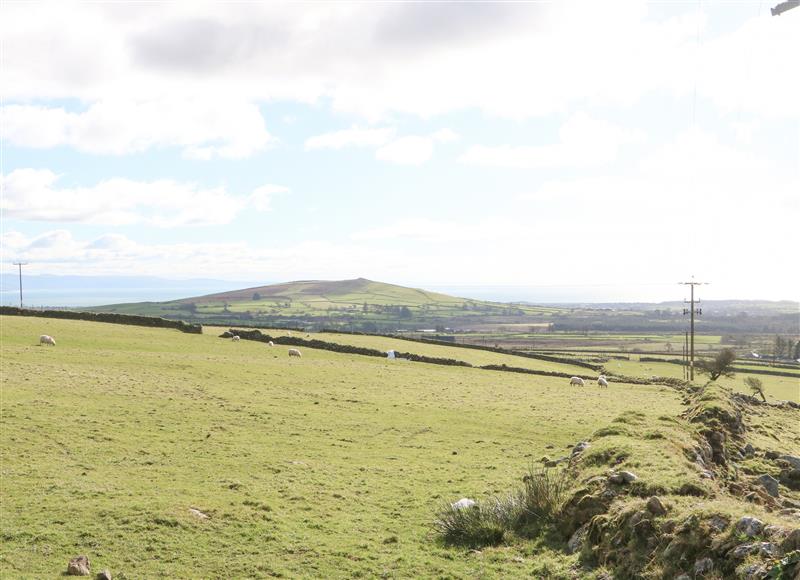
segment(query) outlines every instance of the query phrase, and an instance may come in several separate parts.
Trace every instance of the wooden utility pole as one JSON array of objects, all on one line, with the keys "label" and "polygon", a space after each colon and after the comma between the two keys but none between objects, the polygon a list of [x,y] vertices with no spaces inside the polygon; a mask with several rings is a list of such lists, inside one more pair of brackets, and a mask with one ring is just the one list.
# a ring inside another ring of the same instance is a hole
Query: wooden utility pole
[{"label": "wooden utility pole", "polygon": [[20,308],[23,308],[22,287],[22,266],[29,264],[26,262],[13,262],[13,264],[18,266],[19,270],[19,286],[20,304]]},{"label": "wooden utility pole", "polygon": [[[702,315],[702,308],[695,309],[695,305],[694,286],[703,285],[708,283],[694,281],[694,276],[690,282],[682,282],[681,285],[686,285],[690,286],[690,309],[684,308],[683,313],[685,315],[690,314],[690,334],[689,357],[689,380],[694,381],[694,339],[695,315]],[[700,303],[698,299],[696,303]],[[685,304],[688,301],[684,300]]]}]

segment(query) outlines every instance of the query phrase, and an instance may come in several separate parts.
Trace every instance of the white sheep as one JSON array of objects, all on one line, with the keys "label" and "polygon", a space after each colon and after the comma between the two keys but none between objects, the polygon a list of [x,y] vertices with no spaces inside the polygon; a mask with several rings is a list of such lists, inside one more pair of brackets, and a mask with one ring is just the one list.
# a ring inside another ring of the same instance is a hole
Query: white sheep
[{"label": "white sheep", "polygon": [[608,382],[606,377],[602,375],[597,379],[597,384],[601,387],[608,387]]},{"label": "white sheep", "polygon": [[268,346],[273,347],[274,345],[273,341],[270,340],[268,343]]},{"label": "white sheep", "polygon": [[41,335],[39,340],[41,345],[47,344],[48,345],[55,346],[56,342],[54,338],[48,335]]},{"label": "white sheep", "polygon": [[574,385],[581,386],[585,386],[585,383],[583,379],[579,377],[575,376],[574,376],[570,378],[570,386]]},{"label": "white sheep", "polygon": [[294,356],[295,357],[302,357],[301,352],[297,349],[292,348],[287,350],[290,357]]},{"label": "white sheep", "polygon": [[463,498],[454,503],[450,505],[454,510],[458,510],[462,509],[469,508],[476,506],[476,502],[474,500],[467,498]]},{"label": "white sheep", "polygon": [[233,337],[232,335],[232,341],[240,341],[240,337],[238,335],[234,335]]}]

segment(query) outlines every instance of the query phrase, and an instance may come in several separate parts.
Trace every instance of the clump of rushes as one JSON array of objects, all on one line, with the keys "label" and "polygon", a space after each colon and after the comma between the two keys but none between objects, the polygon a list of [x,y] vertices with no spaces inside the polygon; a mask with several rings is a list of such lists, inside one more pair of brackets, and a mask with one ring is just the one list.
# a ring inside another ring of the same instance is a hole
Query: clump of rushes
[{"label": "clump of rushes", "polygon": [[528,535],[533,527],[555,521],[568,497],[571,489],[571,480],[566,470],[561,470],[532,466],[524,478],[522,487],[502,498],[494,497],[469,507],[457,507],[453,504],[445,504],[438,512],[434,527],[445,543],[472,547],[501,544],[508,533],[515,532],[522,535]]},{"label": "clump of rushes", "polygon": [[468,507],[455,507],[450,504],[443,505],[433,526],[446,543],[471,547],[476,547],[501,544],[508,528],[507,523],[503,521],[497,508],[497,502],[494,498],[487,501],[484,505],[478,504]]},{"label": "clump of rushes", "polygon": [[529,472],[523,479],[523,486],[517,495],[516,501],[519,507],[519,515],[515,527],[519,527],[538,522],[548,523],[556,519],[568,497],[572,486],[572,481],[567,470],[531,466]]}]

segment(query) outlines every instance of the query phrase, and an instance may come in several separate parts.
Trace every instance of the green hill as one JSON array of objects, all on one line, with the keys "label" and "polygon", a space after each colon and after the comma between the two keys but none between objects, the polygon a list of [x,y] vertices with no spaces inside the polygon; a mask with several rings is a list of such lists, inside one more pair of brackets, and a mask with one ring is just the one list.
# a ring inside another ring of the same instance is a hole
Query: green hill
[{"label": "green hill", "polygon": [[232,323],[249,322],[262,325],[333,327],[370,331],[393,331],[399,328],[443,327],[490,321],[522,323],[555,312],[556,309],[525,305],[499,303],[461,298],[423,290],[359,278],[350,280],[332,281],[319,280],[299,281],[243,289],[165,302],[144,302],[93,307],[87,310],[178,318],[209,323]]}]

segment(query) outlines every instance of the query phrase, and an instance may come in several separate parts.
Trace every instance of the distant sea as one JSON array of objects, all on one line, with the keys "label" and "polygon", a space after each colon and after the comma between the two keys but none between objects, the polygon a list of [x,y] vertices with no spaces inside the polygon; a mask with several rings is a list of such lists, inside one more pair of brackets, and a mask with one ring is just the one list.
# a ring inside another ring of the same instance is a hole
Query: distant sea
[{"label": "distant sea", "polygon": [[[44,307],[92,306],[132,302],[157,301],[165,301],[216,293],[260,285],[262,284],[251,282],[200,279],[192,280],[174,280],[149,277],[100,277],[78,276],[42,276],[23,276],[23,305],[27,307]],[[17,275],[3,274],[0,280],[0,304],[7,306],[19,306],[19,281]]]}]

